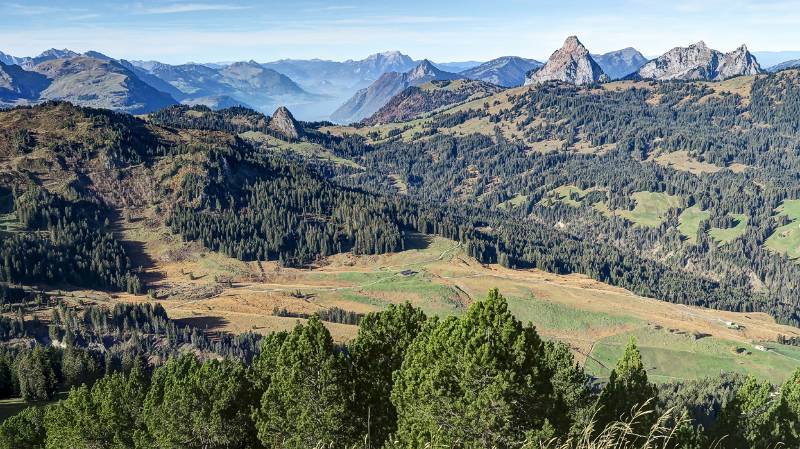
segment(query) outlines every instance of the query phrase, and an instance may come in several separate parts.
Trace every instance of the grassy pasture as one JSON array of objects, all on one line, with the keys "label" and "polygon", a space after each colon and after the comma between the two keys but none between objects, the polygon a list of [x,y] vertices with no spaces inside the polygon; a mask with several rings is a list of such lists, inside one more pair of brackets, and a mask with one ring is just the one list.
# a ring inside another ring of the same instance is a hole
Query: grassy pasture
[{"label": "grassy pasture", "polygon": [[730,214],[736,221],[736,225],[729,228],[712,228],[709,230],[709,234],[716,242],[724,244],[730,242],[744,234],[748,221],[748,217],[743,214]]},{"label": "grassy pasture", "polygon": [[709,218],[711,212],[700,210],[699,206],[696,205],[683,210],[679,218],[679,231],[692,243],[696,243],[697,237],[697,232],[699,228],[700,222]]},{"label": "grassy pasture", "polygon": [[638,225],[642,226],[657,227],[663,222],[669,209],[675,208],[680,206],[680,197],[664,193],[641,191],[643,192],[637,192],[632,195],[636,203],[635,209],[628,211],[615,211],[618,215]]},{"label": "grassy pasture", "polygon": [[800,357],[794,358],[784,354],[798,351],[794,348],[772,343],[770,348],[780,348],[765,351],[756,349],[756,345],[708,336],[697,339],[692,335],[672,332],[665,328],[658,329],[652,326],[647,326],[628,333],[623,333],[604,338],[596,343],[586,363],[587,370],[599,377],[607,377],[617,360],[621,357],[628,340],[631,336],[636,338],[649,378],[656,382],[666,382],[678,379],[695,379],[716,375],[723,371],[749,374],[778,383],[785,381],[791,373],[800,366]]},{"label": "grassy pasture", "polygon": [[796,259],[800,256],[800,200],[785,200],[775,211],[777,212],[776,216],[787,216],[791,222],[776,229],[773,233],[767,240],[765,244],[768,248],[774,251],[785,254],[791,258]]},{"label": "grassy pasture", "polygon": [[524,204],[527,200],[528,196],[526,195],[516,194],[514,197],[497,205],[497,208],[505,210],[510,210],[520,206]]}]

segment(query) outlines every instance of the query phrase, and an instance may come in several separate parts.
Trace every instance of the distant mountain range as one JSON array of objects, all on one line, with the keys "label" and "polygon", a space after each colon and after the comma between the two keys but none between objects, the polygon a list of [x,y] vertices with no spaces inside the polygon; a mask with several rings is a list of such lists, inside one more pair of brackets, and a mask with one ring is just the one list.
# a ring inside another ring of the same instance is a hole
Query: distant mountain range
[{"label": "distant mountain range", "polygon": [[80,55],[61,58],[54,54],[27,59],[22,65],[7,65],[0,62],[0,105],[28,104],[48,100],[63,100],[78,104],[109,109],[136,114],[149,112],[177,103],[170,95],[158,90],[141,80],[131,71],[116,61],[99,59]]},{"label": "distant mountain range", "polygon": [[[426,60],[418,61],[398,51],[377,53],[360,60],[337,61],[288,59],[264,63],[249,61],[210,63],[165,64],[157,61],[134,61],[118,60],[95,51],[80,53],[65,49],[49,49],[36,56],[19,57],[0,52],[0,107],[35,103],[52,99],[64,99],[75,103],[134,113],[148,112],[170,104],[205,105],[215,109],[241,105],[268,113],[285,104],[302,120],[359,121],[374,114],[394,96],[408,88],[436,80],[472,79],[504,87],[513,87],[555,80],[578,84],[625,78],[665,80],[676,79],[701,79],[716,80],[764,71],[755,56],[743,46],[729,53],[723,53],[709,48],[702,42],[686,47],[677,47],[650,61],[634,48],[628,48],[603,54],[592,54],[573,35],[545,63],[511,55],[484,62],[472,61],[437,63]],[[768,72],[800,66],[800,52],[757,52],[772,63]],[[419,95],[405,98],[405,104],[420,99]]]},{"label": "distant mountain range", "polygon": [[466,78],[483,81],[506,87],[513,87],[522,85],[524,83],[526,74],[532,70],[540,68],[543,64],[539,61],[512,56],[506,56],[492,60],[470,69],[460,72]]},{"label": "distant mountain range", "polygon": [[647,58],[634,48],[629,47],[624,49],[602,54],[591,54],[592,57],[610,79],[620,79],[636,71],[642,66],[648,62]]},{"label": "distant mountain range", "polygon": [[452,80],[464,77],[454,73],[441,71],[428,60],[424,60],[414,68],[406,72],[391,71],[383,74],[374,82],[367,87],[358,91],[331,115],[331,119],[338,122],[354,122],[359,121],[374,114],[393,97],[410,86],[418,86],[433,80]]},{"label": "distant mountain range", "polygon": [[800,67],[800,59],[793,59],[795,60],[786,61],[782,63],[772,66],[767,69],[770,72],[775,72],[787,69]]}]

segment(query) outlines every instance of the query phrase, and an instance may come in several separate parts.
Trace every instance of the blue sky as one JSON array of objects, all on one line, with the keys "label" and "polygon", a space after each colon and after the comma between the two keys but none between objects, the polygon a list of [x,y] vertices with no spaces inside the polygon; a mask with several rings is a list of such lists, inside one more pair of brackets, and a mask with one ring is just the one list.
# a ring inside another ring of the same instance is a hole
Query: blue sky
[{"label": "blue sky", "polygon": [[33,55],[51,47],[101,51],[115,58],[154,59],[172,63],[191,61],[207,62],[252,59],[263,62],[283,58],[359,59],[378,51],[397,49],[418,59],[427,58],[437,61],[486,60],[506,54],[545,59],[571,34],[576,34],[593,53],[633,46],[647,55],[658,55],[675,46],[705,40],[710,46],[727,52],[745,42],[752,51],[800,50],[800,0],[714,0],[698,1],[676,0],[547,1],[527,0],[341,0],[219,1],[215,0],[125,1],[0,1],[0,50],[18,56]]}]

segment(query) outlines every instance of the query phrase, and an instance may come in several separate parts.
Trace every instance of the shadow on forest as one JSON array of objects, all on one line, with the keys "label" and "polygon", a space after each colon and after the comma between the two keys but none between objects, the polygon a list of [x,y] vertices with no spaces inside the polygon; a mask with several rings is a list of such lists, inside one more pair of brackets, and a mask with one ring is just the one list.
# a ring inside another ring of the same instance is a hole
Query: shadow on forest
[{"label": "shadow on forest", "polygon": [[404,238],[404,246],[405,250],[423,250],[429,248],[433,240],[432,236],[416,233],[409,233]]},{"label": "shadow on forest", "polygon": [[208,330],[219,330],[230,323],[227,319],[215,316],[198,316],[194,317],[190,317],[175,319],[175,322],[180,325],[188,325],[199,329]]}]

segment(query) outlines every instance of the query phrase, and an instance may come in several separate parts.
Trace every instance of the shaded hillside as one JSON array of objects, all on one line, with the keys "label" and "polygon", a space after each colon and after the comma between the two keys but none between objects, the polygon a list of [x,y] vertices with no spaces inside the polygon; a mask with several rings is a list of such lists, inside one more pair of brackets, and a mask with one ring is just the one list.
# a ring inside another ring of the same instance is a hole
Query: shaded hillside
[{"label": "shaded hillside", "polygon": [[6,65],[0,61],[0,102],[13,102],[19,100],[34,100],[38,99],[41,92],[47,88],[50,82],[46,77],[37,73],[25,71],[19,65]]},{"label": "shaded hillside", "polygon": [[536,60],[510,56],[506,56],[489,61],[480,65],[461,72],[459,73],[469,79],[479,80],[505,87],[514,87],[523,85],[527,74],[531,71],[540,68],[543,64]]},{"label": "shaded hillside", "polygon": [[442,107],[487,96],[503,90],[499,86],[482,81],[460,80],[452,81],[432,81],[417,87],[410,87],[393,97],[390,101],[374,114],[362,122],[367,125],[406,121],[416,116],[427,112],[431,112]]},{"label": "shaded hillside", "polygon": [[359,91],[331,115],[331,119],[338,122],[355,122],[367,117],[376,112],[394,96],[410,86],[418,86],[433,80],[451,80],[463,78],[463,76],[440,70],[426,59],[413,69],[405,73],[393,72],[386,73],[366,88]]}]

